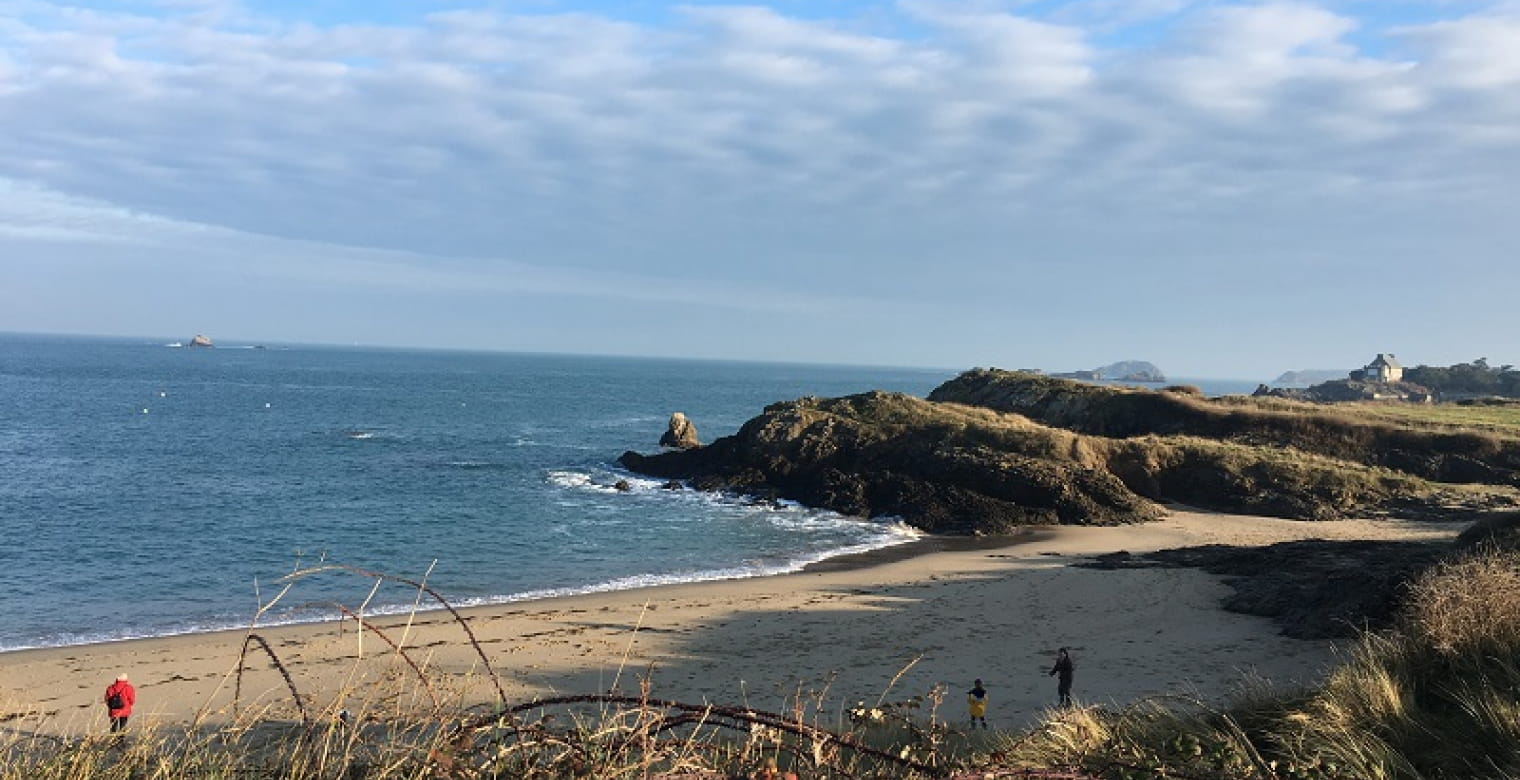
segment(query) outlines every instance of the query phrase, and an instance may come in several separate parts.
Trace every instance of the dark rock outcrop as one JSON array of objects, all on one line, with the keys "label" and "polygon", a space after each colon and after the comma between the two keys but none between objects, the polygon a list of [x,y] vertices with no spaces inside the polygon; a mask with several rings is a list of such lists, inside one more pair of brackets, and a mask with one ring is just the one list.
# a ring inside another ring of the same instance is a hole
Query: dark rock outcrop
[{"label": "dark rock outcrop", "polygon": [[1305,640],[1354,636],[1359,629],[1387,627],[1402,604],[1404,585],[1435,564],[1452,549],[1449,543],[1436,541],[1304,540],[1259,547],[1235,547],[1216,545],[1167,550],[1138,556],[1122,553],[1102,556],[1082,566],[1101,569],[1161,567],[1199,568],[1222,577],[1234,592],[1222,605],[1231,611],[1274,619],[1284,635]]},{"label": "dark rock outcrop", "polygon": [[[1388,471],[1277,447],[1183,436],[1116,438],[1081,434],[1032,422],[1024,417],[956,403],[928,401],[900,394],[872,393],[836,399],[807,399],[771,405],[733,436],[720,438],[704,448],[650,455],[626,452],[620,462],[631,470],[658,477],[689,479],[698,489],[721,489],[764,497],[780,497],[857,516],[895,515],[928,532],[999,533],[1028,524],[1107,524],[1140,521],[1158,516],[1154,501],[1174,500],[1211,509],[1307,519],[1385,514],[1417,503],[1435,492],[1427,482]],[[1186,395],[1146,393],[1191,401]]]},{"label": "dark rock outcrop", "polygon": [[1421,401],[1433,398],[1433,394],[1427,388],[1407,382],[1382,382],[1352,379],[1338,379],[1324,382],[1305,388],[1291,388],[1260,386],[1252,395],[1259,397],[1266,396],[1318,403],[1339,403],[1388,400]]},{"label": "dark rock outcrop", "polygon": [[647,456],[629,451],[619,460],[628,469],[658,477],[691,479],[696,487],[789,499],[858,516],[899,516],[925,531],[949,533],[1003,533],[1028,524],[1114,524],[1155,518],[1160,512],[1099,465],[1047,450],[1051,443],[1024,423],[1032,437],[1019,444],[1020,433],[983,411],[938,405],[906,395],[876,392],[837,399],[805,399],[772,405],[737,432],[702,448]]},{"label": "dark rock outcrop", "polygon": [[1106,524],[1140,521],[1157,516],[1156,501],[1175,501],[1214,510],[1306,519],[1397,515],[1445,519],[1475,510],[1520,506],[1520,494],[1509,488],[1455,488],[1437,482],[1520,485],[1520,437],[1375,422],[1272,399],[1211,400],[1187,393],[1096,386],[1027,373],[976,369],[939,386],[927,399],[878,392],[833,399],[808,398],[771,405],[735,433],[707,446],[652,455],[625,452],[620,462],[631,470],[666,479],[686,479],[697,489],[730,490],[764,499],[783,498],[859,516],[895,515],[926,531],[952,533],[1001,533],[1028,524]]},{"label": "dark rock outcrop", "polygon": [[1498,512],[1487,515],[1463,531],[1456,541],[1457,550],[1466,551],[1483,548],[1491,548],[1503,551],[1520,551],[1520,512]]},{"label": "dark rock outcrop", "polygon": [[662,435],[659,441],[659,446],[679,449],[691,449],[701,446],[695,425],[680,411],[673,413],[670,418],[667,431]]}]

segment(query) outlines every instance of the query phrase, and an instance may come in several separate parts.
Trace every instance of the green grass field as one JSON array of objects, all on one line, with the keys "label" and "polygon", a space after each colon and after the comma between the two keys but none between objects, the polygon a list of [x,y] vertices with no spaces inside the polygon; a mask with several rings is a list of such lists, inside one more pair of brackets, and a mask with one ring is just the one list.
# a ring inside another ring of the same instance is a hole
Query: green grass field
[{"label": "green grass field", "polygon": [[1520,437],[1520,403],[1501,405],[1420,404],[1400,403],[1352,403],[1336,405],[1330,408],[1374,420],[1447,428],[1477,430]]}]

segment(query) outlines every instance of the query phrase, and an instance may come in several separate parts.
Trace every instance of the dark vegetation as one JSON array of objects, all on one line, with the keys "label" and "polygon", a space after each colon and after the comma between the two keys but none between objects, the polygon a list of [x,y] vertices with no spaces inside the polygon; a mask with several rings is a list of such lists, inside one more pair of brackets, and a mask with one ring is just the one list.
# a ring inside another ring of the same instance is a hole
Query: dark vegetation
[{"label": "dark vegetation", "polygon": [[1404,381],[1423,386],[1440,395],[1460,394],[1477,396],[1486,395],[1520,398],[1520,371],[1511,365],[1490,367],[1486,358],[1479,358],[1473,361],[1444,367],[1421,365],[1405,370]]},{"label": "dark vegetation", "polygon": [[629,469],[664,478],[690,479],[695,487],[786,499],[860,516],[899,516],[928,532],[999,533],[1027,524],[1109,524],[1155,518],[1154,501],[1175,501],[1211,509],[1307,519],[1390,514],[1442,517],[1515,502],[1520,479],[1520,437],[1502,431],[1422,426],[1394,419],[1368,418],[1270,398],[1259,403],[1206,399],[1182,387],[1159,392],[1131,388],[1103,387],[1022,372],[974,370],[950,380],[924,399],[879,392],[834,399],[807,398],[771,405],[737,432],[698,449],[647,456],[629,452],[620,460]]}]

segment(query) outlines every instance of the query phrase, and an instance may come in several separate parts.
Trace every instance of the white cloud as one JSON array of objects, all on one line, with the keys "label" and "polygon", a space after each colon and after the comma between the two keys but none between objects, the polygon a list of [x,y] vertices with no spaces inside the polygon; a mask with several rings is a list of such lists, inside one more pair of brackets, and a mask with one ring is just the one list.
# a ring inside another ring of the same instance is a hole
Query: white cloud
[{"label": "white cloud", "polygon": [[1344,57],[1354,52],[1342,39],[1358,26],[1356,20],[1314,5],[1296,2],[1272,2],[1268,3],[1218,7],[1205,11],[1193,25],[1188,37],[1194,46],[1215,55],[1238,60],[1279,62],[1293,56]]},{"label": "white cloud", "polygon": [[998,90],[989,95],[994,98],[1046,97],[1064,94],[1088,84],[1093,78],[1092,61],[1095,54],[1085,40],[1086,34],[1081,28],[1044,22],[1007,13],[969,10],[957,5],[918,1],[906,4],[907,8],[920,19],[953,36],[946,51],[964,51],[966,58],[953,76]]},{"label": "white cloud", "polygon": [[1422,58],[1421,68],[1431,80],[1467,89],[1482,90],[1520,87],[1520,31],[1520,17],[1477,16],[1459,20],[1439,22],[1422,27],[1406,28],[1395,33],[1414,42]]},{"label": "white cloud", "polygon": [[[895,24],[793,18],[767,8],[686,8],[663,28],[578,13],[521,14],[479,9],[438,13],[408,26],[291,24],[230,3],[194,2],[181,12],[84,11],[38,2],[0,5],[0,177],[15,181],[0,209],[0,257],[6,241],[163,240],[165,227],[137,234],[142,213],[201,231],[195,240],[237,247],[273,275],[302,270],[284,256],[347,258],[306,264],[330,281],[348,274],[420,288],[513,290],[672,302],[683,284],[714,305],[773,310],[777,301],[806,301],[811,311],[872,301],[963,306],[962,300],[1036,282],[1048,289],[1027,316],[1082,298],[1072,285],[1130,279],[1140,265],[1152,295],[1198,283],[1199,262],[1255,263],[1275,253],[1349,257],[1400,237],[1414,254],[1438,245],[1482,259],[1515,235],[1503,207],[1520,165],[1520,20],[1495,12],[1385,31],[1355,4],[1077,1],[1036,17],[1034,5],[913,1],[890,13]],[[1357,42],[1390,36],[1399,46],[1371,52]],[[1138,43],[1124,43],[1127,24],[1152,25]]]}]

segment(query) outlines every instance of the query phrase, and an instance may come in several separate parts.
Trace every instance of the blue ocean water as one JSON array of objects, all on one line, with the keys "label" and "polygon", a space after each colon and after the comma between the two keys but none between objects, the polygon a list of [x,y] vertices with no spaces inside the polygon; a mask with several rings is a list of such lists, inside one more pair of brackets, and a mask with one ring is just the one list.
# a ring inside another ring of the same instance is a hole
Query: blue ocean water
[{"label": "blue ocean water", "polygon": [[[794,506],[777,507],[691,491],[672,491],[615,467],[623,450],[654,451],[672,410],[691,416],[705,442],[733,432],[770,402],[810,395],[832,396],[882,388],[924,395],[953,371],[293,346],[191,348],[146,341],[0,335],[0,648],[4,650],[248,625],[257,601],[276,594],[280,576],[323,559],[428,582],[457,604],[787,571],[823,557],[900,543],[913,535],[899,524],[863,521]],[[333,600],[354,607],[368,596],[370,581],[346,573],[304,577],[263,621],[334,617]],[[413,589],[388,586],[376,594],[368,609],[403,609],[417,598]],[[619,478],[632,482],[630,493],[612,488]]]},{"label": "blue ocean water", "polygon": [[[731,433],[770,402],[808,395],[835,396],[880,388],[924,395],[954,371],[299,346],[188,348],[153,341],[0,334],[0,638],[0,650],[247,626],[258,604],[278,593],[282,575],[327,561],[426,581],[458,605],[673,582],[761,575],[793,570],[826,557],[901,543],[916,535],[899,523],[866,521],[796,506],[774,506],[693,491],[669,491],[614,465],[624,450],[653,451],[672,411],[684,411],[706,441]],[[303,577],[261,622],[336,618],[333,601],[374,611],[404,611],[418,598],[415,589],[388,584],[370,598],[370,579],[334,572]],[[1235,386],[1204,384],[1207,392],[1232,392]],[[631,492],[614,490],[618,479],[630,480]]]}]

